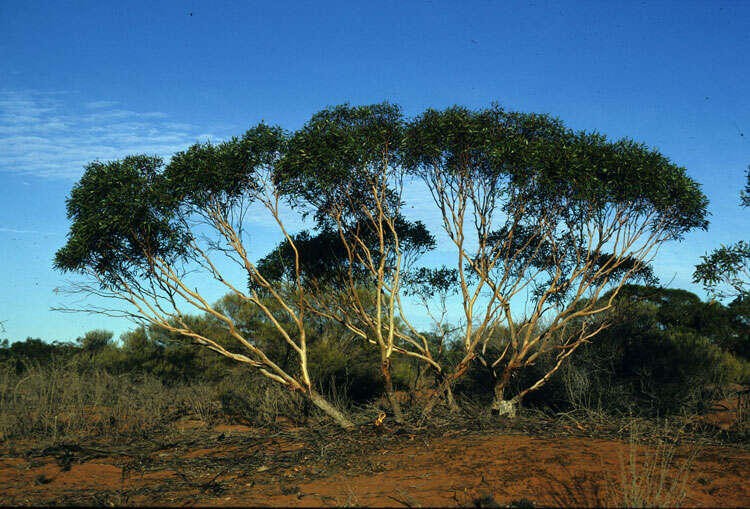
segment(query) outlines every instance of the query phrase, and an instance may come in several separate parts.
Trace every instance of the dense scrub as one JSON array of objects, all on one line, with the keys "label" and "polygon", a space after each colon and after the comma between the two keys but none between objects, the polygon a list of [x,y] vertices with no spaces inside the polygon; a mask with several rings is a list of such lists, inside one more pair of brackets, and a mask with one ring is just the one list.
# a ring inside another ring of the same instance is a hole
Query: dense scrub
[{"label": "dense scrub", "polygon": [[[319,414],[306,399],[225,358],[187,343],[182,337],[165,335],[160,329],[139,327],[115,341],[107,331],[91,331],[74,343],[45,342],[30,338],[21,342],[3,342],[0,355],[0,434],[5,438],[35,435],[55,437],[73,433],[143,433],[187,415],[196,415],[206,422],[222,419],[262,426],[274,424],[279,416],[303,423]],[[750,364],[746,356],[749,324],[738,308],[703,302],[688,292],[634,286],[625,288],[610,317],[614,322],[593,342],[584,346],[544,387],[525,398],[524,406],[556,412],[584,409],[614,415],[664,416],[705,411],[712,400],[734,384],[750,384]],[[310,329],[310,370],[321,383],[317,389],[348,414],[378,402],[382,389],[377,348],[347,336],[344,330],[316,330]],[[466,412],[481,412],[485,402],[492,399],[495,374],[479,360],[453,388],[457,401]],[[395,357],[393,368],[395,389],[414,394],[431,390],[438,381],[417,363],[403,357]],[[511,391],[518,390],[548,370],[553,356],[546,356],[511,379]],[[448,339],[446,353],[439,359],[446,369],[460,360],[460,347]],[[197,328],[211,328],[210,317],[193,317]],[[501,349],[505,337],[500,329],[489,348]],[[292,356],[283,369],[294,370]]]}]

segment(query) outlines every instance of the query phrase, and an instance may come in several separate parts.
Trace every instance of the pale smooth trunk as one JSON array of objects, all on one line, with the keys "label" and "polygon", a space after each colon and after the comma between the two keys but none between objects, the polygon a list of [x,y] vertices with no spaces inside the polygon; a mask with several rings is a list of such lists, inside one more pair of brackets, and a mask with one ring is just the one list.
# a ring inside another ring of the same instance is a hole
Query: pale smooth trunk
[{"label": "pale smooth trunk", "polygon": [[394,419],[397,423],[402,424],[403,422],[403,414],[400,405],[395,397],[395,393],[393,388],[390,365],[390,359],[386,358],[382,358],[381,368],[384,379],[386,396],[392,411]]},{"label": "pale smooth trunk", "polygon": [[504,396],[505,382],[504,380],[496,383],[494,390],[494,398],[491,407],[491,411],[492,415],[500,417],[505,416],[511,418],[516,417],[520,402],[517,398],[513,398],[507,401]]},{"label": "pale smooth trunk", "polygon": [[340,426],[345,429],[349,430],[355,427],[353,423],[340,411],[336,408],[322,396],[312,389],[309,392],[309,396],[314,405],[321,409],[325,414],[331,418]]}]

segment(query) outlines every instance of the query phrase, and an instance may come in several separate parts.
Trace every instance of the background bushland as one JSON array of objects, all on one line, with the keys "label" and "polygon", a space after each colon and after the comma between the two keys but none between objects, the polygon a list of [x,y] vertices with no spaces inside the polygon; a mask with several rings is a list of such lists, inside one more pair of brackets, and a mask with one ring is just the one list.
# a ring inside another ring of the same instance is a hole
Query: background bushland
[{"label": "background bushland", "polygon": [[[154,327],[138,327],[115,340],[108,331],[94,330],[73,342],[46,342],[34,337],[12,343],[0,341],[0,434],[6,438],[34,433],[52,436],[75,432],[141,433],[186,415],[196,415],[207,423],[220,419],[263,425],[273,424],[281,416],[303,423],[316,412],[307,401],[222,356],[190,344],[188,340]],[[713,399],[736,384],[750,384],[750,324],[745,307],[703,301],[688,291],[632,285],[623,289],[607,319],[613,322],[591,343],[585,345],[543,388],[528,395],[523,405],[556,412],[585,409],[615,415],[664,416],[705,411]],[[320,384],[319,390],[348,413],[377,402],[383,392],[378,350],[341,329],[317,327],[312,323],[309,331],[310,369]],[[496,373],[481,357],[454,387],[456,399],[467,408],[492,400]],[[413,394],[436,386],[432,372],[407,357],[397,356],[393,363],[395,390]],[[519,391],[548,370],[554,359],[550,353],[517,374],[510,382],[510,392]],[[460,361],[462,354],[461,345],[449,336],[439,361],[447,370]],[[247,312],[241,319],[258,331],[257,341],[282,344],[267,336],[277,333],[275,329],[258,327],[259,317]],[[498,328],[487,350],[500,350],[507,339],[507,331]],[[214,325],[211,316],[191,317],[195,329],[209,331]],[[283,369],[294,370],[294,356],[288,354]],[[232,299],[227,297],[222,305],[229,308]],[[484,357],[491,359],[496,352],[488,351]]]}]

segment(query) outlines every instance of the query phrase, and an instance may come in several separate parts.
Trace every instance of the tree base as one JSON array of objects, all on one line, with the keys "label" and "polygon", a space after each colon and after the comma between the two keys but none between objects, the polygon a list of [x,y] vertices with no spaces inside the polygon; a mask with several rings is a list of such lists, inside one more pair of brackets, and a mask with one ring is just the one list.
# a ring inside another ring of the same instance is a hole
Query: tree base
[{"label": "tree base", "polygon": [[342,412],[337,409],[323,397],[316,392],[311,390],[309,396],[314,405],[323,411],[327,415],[335,421],[338,425],[347,430],[352,430],[355,426]]},{"label": "tree base", "polygon": [[512,400],[497,400],[492,403],[491,412],[493,416],[501,417],[505,416],[506,417],[513,418],[517,416],[518,403]]}]

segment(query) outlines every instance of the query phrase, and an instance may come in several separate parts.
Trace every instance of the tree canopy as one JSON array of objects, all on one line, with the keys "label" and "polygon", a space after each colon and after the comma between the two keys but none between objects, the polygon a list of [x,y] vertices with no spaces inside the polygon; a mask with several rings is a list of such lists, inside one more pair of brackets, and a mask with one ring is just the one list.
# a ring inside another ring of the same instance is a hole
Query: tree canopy
[{"label": "tree canopy", "polygon": [[73,188],[67,202],[67,214],[71,224],[66,245],[55,253],[54,267],[63,271],[89,272],[100,277],[103,284],[111,283],[118,278],[128,279],[143,275],[142,269],[147,257],[146,253],[173,260],[186,254],[186,234],[177,221],[177,212],[174,202],[161,184],[161,176],[164,166],[161,158],[139,155],[105,163],[96,161],[87,166],[83,176]]},{"label": "tree canopy", "polygon": [[[166,166],[160,158],[140,155],[89,164],[66,203],[71,226],[66,243],[55,255],[55,268],[89,275],[91,293],[121,299],[129,308],[128,315],[250,366],[293,391],[301,391],[344,427],[352,424],[316,391],[308,366],[308,335],[311,323],[329,322],[378,347],[385,390],[395,415],[400,415],[391,380],[391,357],[394,353],[417,359],[433,369],[444,393],[502,327],[510,331],[505,351],[489,363],[500,370],[498,396],[514,370],[532,364],[543,352],[559,351],[555,366],[520,396],[543,385],[571,352],[606,326],[592,326],[588,317],[606,310],[612,301],[597,307],[598,296],[639,276],[649,276],[649,263],[660,243],[681,238],[692,228],[707,228],[705,195],[685,171],[655,150],[629,139],[612,141],[597,133],[575,132],[551,116],[507,111],[496,105],[477,111],[458,106],[406,119],[398,105],[382,103],[363,106],[342,105],[323,109],[293,133],[263,123],[222,144],[198,143],[176,154]],[[412,326],[401,296],[416,292],[429,296],[432,282],[443,295],[453,287],[465,313],[464,358],[449,377],[435,358],[435,341]],[[413,181],[426,186],[458,255],[454,268],[411,270],[420,256],[435,247],[435,239],[422,222],[409,220],[403,212],[405,185]],[[249,206],[263,207],[278,226],[283,240],[259,261],[250,260],[247,236]],[[213,304],[187,279],[195,270],[227,289],[237,302]],[[280,204],[287,203],[315,219],[313,230],[289,232]],[[256,326],[275,330],[274,345],[255,340],[253,327],[241,324],[232,310],[252,306]],[[250,285],[229,281],[217,256],[237,264],[246,274]],[[184,305],[213,316],[210,328],[197,327],[183,310]],[[510,304],[525,294],[531,308],[514,317]],[[546,329],[539,321],[551,313]]]}]

